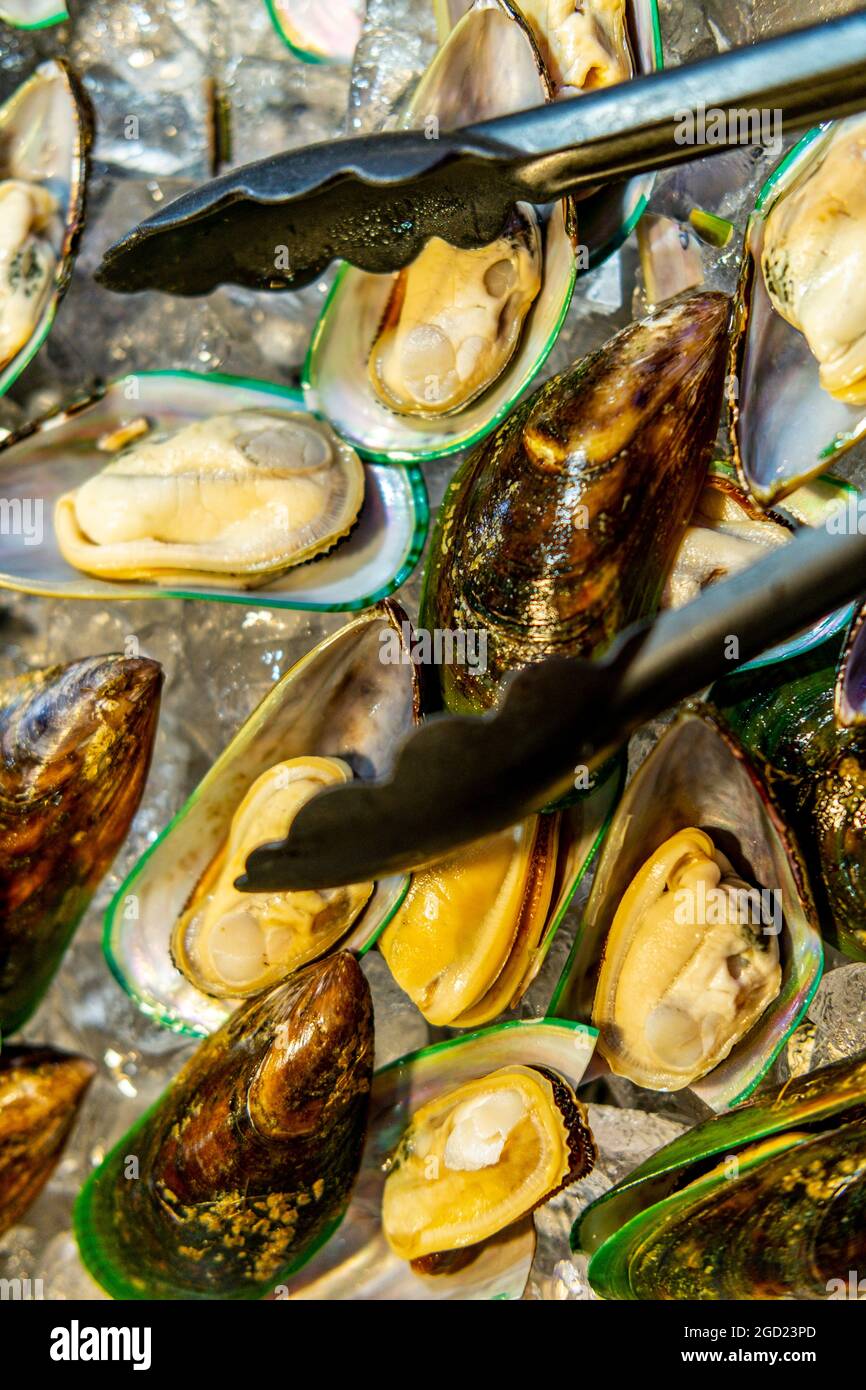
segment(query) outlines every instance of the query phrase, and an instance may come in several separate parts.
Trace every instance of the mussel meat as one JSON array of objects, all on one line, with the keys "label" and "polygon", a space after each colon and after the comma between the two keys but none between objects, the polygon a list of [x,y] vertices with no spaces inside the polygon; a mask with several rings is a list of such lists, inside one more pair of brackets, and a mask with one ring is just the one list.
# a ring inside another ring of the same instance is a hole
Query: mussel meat
[{"label": "mussel meat", "polygon": [[145,786],[155,734],[162,677],[160,665],[148,659],[102,656],[38,670],[0,683],[0,1030],[13,1033],[30,1016],[50,982],[78,922],[127,833]]},{"label": "mussel meat", "polygon": [[669,1144],[586,1210],[572,1235],[573,1246],[593,1251],[588,1277],[596,1292],[608,1299],[821,1299],[850,1297],[850,1271],[863,1268],[866,1246],[866,1066],[862,1058],[838,1063],[775,1088],[754,1102],[710,1120]]},{"label": "mussel meat", "polygon": [[[115,1298],[261,1298],[326,1239],[346,1207],[362,1156],[372,1073],[373,1021],[369,989],[355,957],[342,953],[312,965],[245,1005],[201,1045],[160,1100],[119,1143],[84,1187],[75,1208],[75,1228],[83,1261],[95,1279]],[[135,1181],[129,1177],[135,1159]]]},{"label": "mussel meat", "polygon": [[453,1251],[466,1251],[513,1224],[566,1186],[589,1173],[597,1156],[585,1113],[569,1084],[557,1072],[530,1066],[510,1065],[441,1094],[416,1111],[391,1162],[383,1193],[382,1226],[390,1250],[422,1270],[434,1272]]},{"label": "mussel meat", "polygon": [[89,1060],[47,1047],[25,1046],[6,1046],[0,1056],[0,1234],[19,1221],[50,1177],[60,1157],[86,1092],[97,1070]]},{"label": "mussel meat", "polygon": [[58,210],[57,200],[45,187],[19,180],[0,180],[0,368],[4,367],[27,342],[31,336],[56,269],[56,254],[45,233]]},{"label": "mussel meat", "polygon": [[343,937],[371,897],[373,884],[301,893],[247,894],[236,890],[234,882],[244,871],[247,856],[254,847],[285,835],[299,809],[322,789],[351,780],[353,771],[341,758],[299,757],[275,764],[255,780],[236,810],[226,840],[200,878],[188,904],[177,923],[172,940],[172,955],[178,967],[194,986],[216,997],[243,998],[259,992],[321,954]]},{"label": "mussel meat", "polygon": [[58,500],[55,509],[55,531],[62,556],[75,568],[104,578],[220,584],[230,581],[239,588],[254,588],[279,577],[287,570],[331,549],[355,524],[364,499],[364,470],[356,454],[324,423],[299,412],[244,410],[190,423],[164,438],[130,444],[101,472]]},{"label": "mussel meat", "polygon": [[520,7],[533,32],[559,96],[570,96],[629,80],[634,75],[634,61],[630,50],[626,18],[626,0],[521,0]]},{"label": "mussel meat", "polygon": [[368,362],[371,384],[382,403],[399,413],[428,416],[459,411],[484,391],[500,375],[518,347],[524,321],[541,288],[542,242],[537,216],[531,204],[518,204],[499,240],[474,250],[459,251],[438,238],[432,238],[415,262],[397,276]]},{"label": "mussel meat", "polygon": [[653,612],[661,599],[664,582],[703,485],[719,417],[725,361],[728,301],[722,294],[703,292],[676,300],[619,333],[605,347],[553,379],[522,403],[458,470],[443,503],[427,569],[420,624],[430,630],[476,630],[486,634],[486,671],[454,665],[441,668],[442,695],[449,709],[478,711],[496,704],[506,672],[554,654],[589,655],[599,651],[627,624]]}]

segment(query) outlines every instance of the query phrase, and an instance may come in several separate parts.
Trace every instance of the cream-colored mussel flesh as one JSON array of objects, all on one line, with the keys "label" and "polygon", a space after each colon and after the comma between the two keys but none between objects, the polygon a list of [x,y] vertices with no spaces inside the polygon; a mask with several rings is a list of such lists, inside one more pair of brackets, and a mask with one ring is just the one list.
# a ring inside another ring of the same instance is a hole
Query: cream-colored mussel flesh
[{"label": "cream-colored mussel flesh", "polygon": [[554,1072],[512,1064],[439,1095],[416,1111],[390,1166],[383,1193],[382,1224],[387,1243],[400,1258],[413,1261],[472,1246],[502,1230],[591,1169],[596,1154],[584,1111],[570,1086]]},{"label": "cream-colored mussel flesh", "polygon": [[762,268],[767,292],[776,311],[804,335],[819,366],[820,384],[834,397],[853,404],[866,403],[866,117],[839,124],[818,162],[771,208],[764,229]]},{"label": "cream-colored mussel flesh", "polygon": [[256,587],[280,576],[292,567],[332,548],[354,526],[364,499],[364,471],[357,454],[324,423],[304,413],[250,409],[193,422],[164,437],[136,443],[121,452],[105,469],[57,501],[54,528],[63,557],[77,569],[108,579],[229,585],[240,588]]},{"label": "cream-colored mussel flesh", "polygon": [[711,1071],[747,1033],[778,994],[781,986],[778,939],[781,923],[766,921],[760,892],[739,879],[707,833],[689,827],[668,838],[641,866],[619,904],[607,939],[593,1007],[593,1024],[600,1029],[599,1048],[614,1072],[653,1090],[681,1089]]},{"label": "cream-colored mussel flesh", "polygon": [[29,340],[37,323],[56,270],[57,259],[50,243],[43,235],[58,212],[58,202],[44,187],[21,180],[10,179],[0,182],[0,368],[10,361]]},{"label": "cream-colored mussel flesh", "polygon": [[269,987],[302,965],[322,955],[346,933],[373,893],[372,883],[315,891],[276,893],[242,893],[233,886],[254,847],[285,837],[300,808],[325,788],[353,780],[351,768],[341,759],[311,756],[291,759],[272,766],[252,784],[233,816],[226,842],[208,866],[174,929],[171,952],[178,968],[198,989],[218,997],[246,997]]},{"label": "cream-colored mussel flesh", "polygon": [[502,236],[488,246],[460,251],[439,238],[432,238],[414,262],[398,275],[369,358],[368,373],[376,395],[395,413],[424,416],[443,415],[458,411],[486,390],[501,374],[518,347],[526,317],[542,286],[542,239],[537,215],[530,204],[518,204]]},{"label": "cream-colored mussel flesh", "polygon": [[528,981],[531,961],[544,930],[554,888],[560,820],[555,814],[529,818],[512,827],[485,838],[416,873],[404,901],[378,944],[398,985],[411,997],[425,1018],[434,1025],[473,1027],[493,1020],[517,998]]},{"label": "cream-colored mussel flesh", "polygon": [[521,0],[520,9],[531,28],[548,71],[555,84],[558,96],[569,96],[629,80],[635,72],[627,35],[626,18],[626,0]]},{"label": "cream-colored mussel flesh", "polygon": [[793,531],[769,514],[760,510],[747,496],[721,479],[711,478],[703,489],[689,526],[682,539],[664,589],[662,604],[663,608],[678,608],[696,598],[704,588],[755,563],[768,551],[792,540]]}]

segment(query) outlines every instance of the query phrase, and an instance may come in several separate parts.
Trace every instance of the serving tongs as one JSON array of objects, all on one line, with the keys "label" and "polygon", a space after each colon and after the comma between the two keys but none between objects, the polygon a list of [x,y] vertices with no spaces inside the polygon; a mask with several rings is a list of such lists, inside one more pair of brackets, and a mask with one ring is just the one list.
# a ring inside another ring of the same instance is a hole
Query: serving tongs
[{"label": "serving tongs", "polygon": [[[775,113],[784,132],[866,108],[866,12],[858,13],[573,99],[467,127],[429,139],[421,132],[399,132],[320,144],[276,156],[236,170],[177,199],[108,250],[97,277],[109,288],[125,292],[155,289],[180,294],[201,294],[229,282],[260,289],[297,289],[310,282],[334,259],[344,259],[369,272],[388,273],[409,264],[433,234],[463,248],[491,242],[501,231],[516,200],[544,204],[578,190],[756,141],[747,114]],[[725,113],[726,139],[721,143],[692,143],[686,118],[712,105],[714,141],[718,135],[718,111]]]},{"label": "serving tongs", "polygon": [[300,890],[367,881],[424,864],[459,846],[512,824],[573,789],[578,768],[593,773],[644,723],[866,591],[866,534],[837,535],[825,529],[803,529],[786,545],[748,569],[708,589],[692,603],[625,631],[605,659],[554,658],[512,674],[498,712],[483,717],[435,715],[405,740],[390,779],[377,785],[359,781],[322,793],[300,810],[285,841],[262,846],[251,853],[238,886],[249,891]]}]

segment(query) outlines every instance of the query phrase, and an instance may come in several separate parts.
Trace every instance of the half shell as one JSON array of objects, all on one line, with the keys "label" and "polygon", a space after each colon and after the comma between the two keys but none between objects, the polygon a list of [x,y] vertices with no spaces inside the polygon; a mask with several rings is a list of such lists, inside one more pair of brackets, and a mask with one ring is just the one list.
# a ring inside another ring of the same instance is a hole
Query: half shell
[{"label": "half shell", "polygon": [[[19,230],[25,232],[26,242],[21,242],[18,231],[0,256],[0,271],[5,289],[0,294],[0,314],[5,320],[12,306],[16,313],[16,332],[8,338],[0,331],[0,396],[8,390],[39,350],[51,327],[59,303],[68,286],[84,218],[88,154],[91,141],[92,118],[87,100],[69,68],[59,59],[43,63],[0,109],[0,191],[14,192]],[[6,235],[13,233],[8,195],[4,212]],[[23,256],[29,267],[26,280],[22,280]]]},{"label": "half shell", "polygon": [[[820,169],[835,141],[860,138],[865,118],[858,116],[812,129],[782,161],[762,190],[748,227],[737,295],[728,392],[731,452],[744,484],[762,504],[773,503],[825,469],[866,434],[866,407],[834,398],[819,382],[819,365],[802,333],[773,308],[762,267],[769,220],[788,197],[800,197],[804,187]],[[828,262],[838,253],[842,265],[855,259],[857,246],[838,237],[826,247],[812,247],[816,278],[826,279]],[[855,226],[856,213],[845,208],[846,189],[828,190],[825,208],[814,215],[816,234],[831,225],[834,207],[841,211],[841,226]],[[850,289],[841,286],[829,312],[830,321],[844,322],[856,315],[858,276],[856,262]],[[797,267],[801,278],[805,273],[806,254],[798,253]],[[785,258],[777,253],[776,261],[783,265]]]},{"label": "half shell", "polygon": [[71,1055],[46,1047],[26,1046],[6,1046],[0,1056],[0,1234],[20,1220],[50,1177],[59,1160],[83,1099],[96,1071],[95,1066],[85,1058]]},{"label": "half shell", "polygon": [[157,663],[146,659],[102,656],[35,671],[0,682],[0,1027],[4,1035],[15,1031],[29,1018],[48,986],[79,921],[126,836],[140,801],[148,772],[156,729],[162,673]]},{"label": "half shell", "polygon": [[67,7],[59,0],[5,0],[0,7],[0,20],[24,30],[36,30],[50,27],[65,21],[69,16]]},{"label": "half shell", "polygon": [[[820,980],[823,955],[808,883],[800,854],[762,777],[725,726],[706,709],[697,705],[684,712],[657,745],[629,785],[615,813],[599,859],[594,883],[572,954],[555,993],[551,1013],[594,1022],[601,1028],[600,1048],[613,1069],[653,1089],[675,1089],[684,1083],[662,1068],[652,1044],[630,1059],[626,1039],[620,1030],[616,986],[636,937],[624,932],[622,916],[614,936],[614,921],[642,866],[671,837],[692,826],[705,833],[731,864],[734,872],[749,888],[763,890],[758,912],[752,899],[748,921],[755,936],[775,936],[781,965],[781,988],[751,1028],[708,1073],[691,1081],[691,1087],[712,1109],[721,1110],[741,1102],[755,1088],[805,1011]],[[663,979],[683,933],[692,929],[682,926],[659,951],[659,980]],[[702,991],[693,999],[696,1018],[712,996]]]},{"label": "half shell", "polygon": [[[560,329],[572,295],[577,268],[564,203],[543,211],[541,280],[530,309],[526,301],[533,275],[535,232],[513,255],[504,241],[468,253],[432,240],[416,261],[397,276],[376,276],[345,265],[339,272],[313,336],[302,379],[309,407],[324,412],[340,433],[366,457],[392,461],[441,457],[459,450],[486,434],[502,418],[542,366]],[[397,121],[401,128],[447,129],[544,103],[551,88],[527,25],[509,0],[478,0],[434,58]],[[402,372],[416,384],[402,387],[399,409],[426,410],[426,379],[431,377],[434,414],[397,414],[382,399]],[[400,311],[421,316],[405,323],[394,354],[393,324],[395,297]],[[500,307],[510,324],[500,341],[496,320]],[[383,327],[385,348],[394,355],[382,367]],[[531,209],[520,209],[525,222],[536,220]],[[429,369],[424,372],[427,350],[422,345],[431,342]],[[371,353],[374,377],[386,378],[377,388],[371,378]],[[443,401],[448,409],[457,402],[452,414],[440,414]],[[492,334],[498,349],[486,351]],[[405,285],[416,286],[406,300]],[[514,332],[523,314],[522,333]]]},{"label": "half shell", "polygon": [[[111,459],[107,450],[147,429],[169,433],[232,411],[275,412],[291,421],[303,407],[299,393],[269,385],[221,376],[206,377],[184,372],[157,372],[128,377],[54,415],[7,436],[0,446],[0,483],[4,496],[27,517],[36,500],[41,543],[23,526],[0,538],[0,586],[47,596],[84,598],[103,601],[119,598],[187,597],[249,603],[230,575],[201,582],[193,572],[175,575],[172,583],[117,580],[83,573],[64,560],[53,518],[58,499],[86,485]],[[257,605],[328,611],[364,608],[393,591],[413,571],[423,547],[428,521],[428,505],[422,476],[416,471],[364,465],[364,504],[352,532],[328,554],[293,567],[256,594]]]},{"label": "half shell", "polygon": [[[401,609],[388,601],[329,636],[284,675],[240,729],[182,809],[133,868],[105,913],[104,948],[112,972],[139,1007],[164,1027],[201,1037],[221,1025],[238,1001],[202,993],[173,964],[172,949],[181,957],[189,952],[190,942],[171,939],[202,877],[224,845],[233,816],[253,783],[276,764],[292,758],[339,758],[359,777],[373,779],[387,775],[399,744],[420,716],[419,676],[408,651],[408,621]],[[402,899],[409,881],[401,875],[379,881],[361,913],[350,925],[341,945],[352,950],[367,950]],[[381,660],[385,642],[396,636],[404,660],[398,664]],[[186,917],[187,929],[194,933],[196,920]]]},{"label": "half shell", "polygon": [[[698,596],[703,588],[758,561],[766,551],[786,542],[799,526],[825,527],[858,496],[856,489],[843,480],[827,475],[814,479],[787,496],[782,507],[772,510],[761,509],[740,485],[730,464],[720,461],[713,464],[667,581],[661,607],[676,608]],[[741,670],[768,665],[809,650],[840,630],[850,616],[850,607],[834,612],[797,637],[770,650],[742,666]]]},{"label": "half shell", "polygon": [[305,62],[345,64],[350,63],[361,35],[366,11],[366,0],[266,0],[275,28],[296,57]]},{"label": "half shell", "polygon": [[74,1221],[81,1257],[92,1276],[116,1299],[260,1298],[307,1259],[328,1236],[347,1205],[362,1154],[373,1062],[373,1017],[369,990],[358,963],[346,953],[308,967],[284,984],[250,1002],[201,1045],[164,1094],[120,1142],[86,1183],[76,1203]]},{"label": "half shell", "polygon": [[529,1217],[476,1247],[471,1263],[432,1276],[419,1271],[388,1248],[381,1222],[385,1167],[413,1113],[446,1093],[507,1066],[544,1068],[561,1076],[573,1090],[579,1086],[592,1055],[595,1031],[561,1020],[518,1020],[498,1025],[415,1052],[377,1071],[373,1080],[368,1135],[357,1186],[345,1218],[329,1242],[303,1270],[286,1284],[288,1298],[311,1300],[394,1300],[407,1301],[517,1299],[522,1296],[529,1274],[535,1246],[535,1230]]},{"label": "half shell", "polygon": [[866,1249],[863,1236],[866,1205],[866,1066],[862,1058],[839,1063],[785,1083],[751,1103],[692,1129],[659,1151],[586,1210],[572,1233],[572,1246],[594,1252],[588,1272],[594,1290],[607,1299],[822,1299],[848,1296],[850,1271],[861,1268]]},{"label": "half shell", "polygon": [[490,1022],[518,1004],[541,968],[572,899],[604,837],[622,787],[622,770],[617,768],[607,780],[565,810],[537,816],[463,850],[413,876],[408,893],[378,943],[397,983],[411,998],[427,1021],[435,1026],[474,1027]]}]

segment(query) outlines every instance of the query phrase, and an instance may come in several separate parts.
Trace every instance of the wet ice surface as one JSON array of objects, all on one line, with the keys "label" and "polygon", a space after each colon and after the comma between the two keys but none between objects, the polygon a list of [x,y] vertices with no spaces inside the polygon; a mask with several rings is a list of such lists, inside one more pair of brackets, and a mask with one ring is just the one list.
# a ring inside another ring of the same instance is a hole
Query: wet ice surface
[{"label": "wet ice surface", "polygon": [[[74,279],[47,345],[0,409],[0,425],[50,409],[96,379],[169,366],[296,383],[329,278],[299,294],[264,295],[228,288],[198,300],[112,296],[94,284],[91,276],[107,246],[178,193],[208,177],[215,167],[214,111],[228,104],[230,143],[221,150],[225,163],[241,164],[317,140],[378,128],[432,53],[434,33],[429,0],[372,0],[353,71],[303,65],[280,43],[261,0],[73,0],[76,19],[59,29],[31,37],[0,27],[0,96],[5,96],[41,58],[63,53],[85,73],[98,124],[88,222]],[[0,1274],[42,1279],[47,1298],[100,1297],[77,1258],[68,1228],[72,1202],[87,1173],[163,1088],[194,1047],[139,1015],[105,967],[100,945],[102,912],[118,887],[266,691],[296,660],[341,623],[341,616],[280,613],[256,606],[166,601],[107,605],[55,603],[6,594],[0,604],[0,676],[101,651],[121,650],[130,636],[165,668],[166,682],[153,772],[129,837],[88,912],[54,984],[25,1036],[82,1052],[101,1064],[74,1136],[52,1182],[19,1227],[0,1239]],[[592,1089],[591,1120],[601,1149],[597,1171],[538,1214],[539,1249],[528,1297],[554,1299],[587,1298],[584,1261],[569,1254],[568,1232],[583,1206],[701,1115],[688,1094],[663,1098],[616,1080]],[[734,220],[739,233],[725,251],[702,250],[707,284],[730,292],[735,285],[739,235],[772,159],[756,148],[685,166],[659,178],[651,209],[681,219],[695,204]],[[797,7],[780,0],[754,6],[738,0],[663,0],[663,27],[669,62],[700,56],[804,19]],[[544,372],[551,375],[604,341],[643,304],[634,238],[606,266],[581,280],[565,327]],[[847,964],[827,977],[788,1056],[798,1069],[849,1054],[866,1044],[862,967]],[[375,999],[379,1065],[434,1037],[374,952],[363,963]],[[519,1014],[543,1014],[566,957],[587,880]],[[431,503],[436,506],[456,463],[449,461],[426,470]],[[661,720],[633,743],[632,768],[643,758],[664,725]],[[417,613],[420,571],[399,595],[412,616]],[[810,18],[857,6],[839,4],[810,9]],[[845,470],[859,478],[856,455]]]}]

